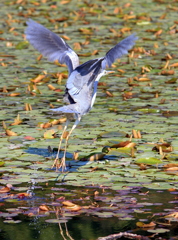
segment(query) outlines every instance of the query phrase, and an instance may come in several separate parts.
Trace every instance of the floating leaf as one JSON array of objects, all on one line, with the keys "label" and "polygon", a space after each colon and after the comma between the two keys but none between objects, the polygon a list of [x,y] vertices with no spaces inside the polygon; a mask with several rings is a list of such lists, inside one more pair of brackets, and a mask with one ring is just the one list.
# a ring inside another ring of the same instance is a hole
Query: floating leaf
[{"label": "floating leaf", "polygon": [[44,133],[44,138],[46,139],[50,139],[54,138],[55,130],[53,129],[51,129],[47,131]]},{"label": "floating leaf", "polygon": [[142,222],[138,222],[135,224],[139,227],[144,228],[152,228],[156,226],[157,225],[153,222],[149,222],[151,223],[146,224]]},{"label": "floating leaf", "polygon": [[62,202],[63,206],[68,210],[73,211],[75,211],[73,212],[81,210],[81,207],[80,206],[69,201],[64,201]]},{"label": "floating leaf", "polygon": [[17,133],[13,132],[12,130],[6,129],[5,128],[6,135],[9,136],[17,136]]},{"label": "floating leaf", "polygon": [[135,161],[137,163],[141,163],[151,165],[157,164],[161,164],[162,162],[162,161],[156,158],[152,157],[147,157],[143,158],[140,158]]}]

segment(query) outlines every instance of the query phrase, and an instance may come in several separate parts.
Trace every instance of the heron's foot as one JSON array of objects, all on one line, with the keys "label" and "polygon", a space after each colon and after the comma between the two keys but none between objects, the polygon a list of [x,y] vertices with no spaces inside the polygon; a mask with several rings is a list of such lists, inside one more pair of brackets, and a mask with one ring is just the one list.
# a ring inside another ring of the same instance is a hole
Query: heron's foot
[{"label": "heron's foot", "polygon": [[60,168],[62,168],[62,172],[64,172],[66,169],[65,157],[63,155],[62,159],[61,157]]},{"label": "heron's foot", "polygon": [[66,170],[65,157],[62,157],[60,161],[58,157],[55,158],[57,159],[55,159],[53,164],[52,167],[53,169],[55,166],[56,170],[57,170],[61,168],[62,168],[62,172],[64,172]]},{"label": "heron's foot", "polygon": [[59,159],[60,158],[56,157],[51,168],[54,168],[55,166],[56,170],[60,168],[60,164]]}]

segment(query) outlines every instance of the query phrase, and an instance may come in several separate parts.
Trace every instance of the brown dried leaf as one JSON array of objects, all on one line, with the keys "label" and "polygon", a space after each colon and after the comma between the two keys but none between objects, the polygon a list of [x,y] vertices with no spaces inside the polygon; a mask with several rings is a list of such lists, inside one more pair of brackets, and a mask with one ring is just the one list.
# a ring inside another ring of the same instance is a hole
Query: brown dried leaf
[{"label": "brown dried leaf", "polygon": [[78,152],[74,152],[73,155],[73,160],[77,160],[79,156],[79,153]]},{"label": "brown dried leaf", "polygon": [[53,85],[49,84],[48,83],[48,88],[51,90],[55,90],[56,89]]},{"label": "brown dried leaf", "polygon": [[176,63],[174,63],[169,66],[171,67],[178,67],[178,62]]},{"label": "brown dried leaf", "polygon": [[140,166],[140,170],[146,170],[147,169],[147,165],[146,165],[142,163],[138,166]]},{"label": "brown dried leaf", "polygon": [[39,208],[40,211],[49,211],[49,207],[46,205],[40,205]]},{"label": "brown dried leaf", "polygon": [[142,138],[141,135],[140,131],[139,130],[135,130],[133,129],[132,131],[133,137],[138,139]]},{"label": "brown dried leaf", "polygon": [[[150,81],[152,80],[146,77],[141,77],[137,80],[140,81]],[[149,69],[149,71],[150,71],[150,70]]]},{"label": "brown dried leaf", "polygon": [[11,93],[9,94],[8,95],[8,96],[13,97],[19,96],[21,94],[19,93]]},{"label": "brown dried leaf", "polygon": [[78,30],[84,34],[88,34],[86,35],[90,34],[88,35],[92,34],[92,33],[91,29],[81,28]]},{"label": "brown dried leaf", "polygon": [[45,76],[46,75],[39,75],[35,78],[30,80],[32,81],[31,82],[37,83],[41,81]]},{"label": "brown dried leaf", "polygon": [[131,92],[126,92],[122,94],[122,96],[124,100],[131,99],[133,97],[133,93]]},{"label": "brown dried leaf", "polygon": [[25,103],[25,111],[32,111],[32,107],[31,104],[27,103]]},{"label": "brown dried leaf", "polygon": [[163,166],[165,168],[178,167],[178,164],[172,163],[170,163]]},{"label": "brown dried leaf", "polygon": [[156,151],[161,153],[164,152],[172,152],[173,150],[173,149],[170,143],[158,143],[160,144],[155,144],[155,145],[152,150],[152,151]]},{"label": "brown dried leaf", "polygon": [[121,73],[125,73],[125,70],[121,69],[117,69],[117,71]]},{"label": "brown dried leaf", "polygon": [[71,38],[65,35],[62,35],[62,38],[66,40],[70,40]]},{"label": "brown dried leaf", "polygon": [[162,70],[160,74],[163,75],[167,76],[170,75],[174,75],[175,73],[175,71],[173,70]]},{"label": "brown dried leaf", "polygon": [[2,121],[3,127],[5,129],[7,129],[7,127],[4,121]]},{"label": "brown dried leaf", "polygon": [[22,123],[22,119],[21,121],[20,116],[18,113],[17,118],[15,118],[14,123],[10,124],[11,126],[16,125],[20,125],[18,124]]},{"label": "brown dried leaf", "polygon": [[158,30],[155,34],[155,36],[158,36],[162,34],[163,30],[162,29]]},{"label": "brown dried leaf", "polygon": [[167,168],[166,171],[178,171],[178,167],[169,167],[171,168]]},{"label": "brown dried leaf", "polygon": [[91,55],[97,55],[99,51],[100,50],[94,50]]},{"label": "brown dried leaf", "polygon": [[56,120],[55,118],[54,120],[50,122],[52,125],[55,125],[66,122],[67,118],[61,118]]},{"label": "brown dried leaf", "polygon": [[107,91],[106,90],[106,95],[109,97],[113,97],[114,96],[111,92]]},{"label": "brown dried leaf", "polygon": [[45,129],[46,128],[48,128],[52,126],[52,124],[48,122],[49,123],[43,123],[38,126]]},{"label": "brown dried leaf", "polygon": [[76,42],[72,45],[74,45],[74,50],[81,50],[81,48],[82,48],[80,43],[78,42]]},{"label": "brown dried leaf", "polygon": [[0,189],[0,193],[5,193],[10,192],[11,188],[10,188],[6,186],[7,187],[4,187]]},{"label": "brown dried leaf", "polygon": [[170,214],[165,216],[165,218],[174,218],[178,219],[178,212],[174,212]]},{"label": "brown dried leaf", "polygon": [[62,202],[63,206],[68,210],[73,211],[77,211],[81,210],[81,207],[80,206],[69,201],[66,201]]},{"label": "brown dried leaf", "polygon": [[[112,145],[111,148],[115,148],[128,147],[128,146],[131,147],[129,146],[133,147],[137,144],[130,142],[132,141],[125,141],[123,142],[122,142]],[[130,144],[131,144],[131,145],[130,146]]]},{"label": "brown dried leaf", "polygon": [[14,132],[8,129],[5,129],[6,135],[9,136],[17,136],[17,133]]}]

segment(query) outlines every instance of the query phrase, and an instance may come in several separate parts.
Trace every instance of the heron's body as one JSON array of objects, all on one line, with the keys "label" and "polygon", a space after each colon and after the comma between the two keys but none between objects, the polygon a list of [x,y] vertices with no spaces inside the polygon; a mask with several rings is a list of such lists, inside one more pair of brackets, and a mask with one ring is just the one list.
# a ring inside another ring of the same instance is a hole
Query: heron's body
[{"label": "heron's body", "polygon": [[[133,47],[137,38],[134,34],[129,36],[120,42],[114,47],[109,50],[104,57],[99,58],[91,60],[79,65],[79,60],[78,56],[70,47],[64,40],[54,33],[37,23],[30,19],[27,23],[28,26],[25,32],[28,41],[40,52],[51,61],[57,60],[61,63],[65,63],[68,67],[69,75],[68,79],[66,83],[66,89],[64,97],[64,101],[67,105],[55,109],[51,109],[52,111],[65,113],[68,115],[73,114],[76,120],[66,140],[64,155],[62,162],[60,166],[65,167],[65,157],[68,139],[70,135],[74,129],[80,121],[82,116],[89,112],[93,105],[96,97],[98,83],[101,77],[111,72],[105,70],[106,67],[110,67],[115,60],[119,58],[123,55],[128,53],[128,50]],[[58,157],[63,137],[62,133],[55,164],[57,164]],[[67,129],[68,121],[67,122],[64,131]]]}]

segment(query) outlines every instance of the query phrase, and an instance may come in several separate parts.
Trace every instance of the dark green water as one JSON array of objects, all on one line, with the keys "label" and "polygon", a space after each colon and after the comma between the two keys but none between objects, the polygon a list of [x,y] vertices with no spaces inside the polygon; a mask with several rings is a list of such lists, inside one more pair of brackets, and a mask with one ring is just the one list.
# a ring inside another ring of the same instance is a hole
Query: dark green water
[{"label": "dark green water", "polygon": [[[121,232],[128,232],[147,236],[151,236],[156,229],[163,229],[163,233],[157,232],[154,239],[176,239],[177,224],[176,221],[169,224],[162,216],[176,211],[177,207],[176,192],[150,190],[143,188],[131,188],[126,190],[114,191],[90,186],[87,188],[66,186],[59,183],[51,183],[47,186],[35,186],[33,198],[27,199],[15,199],[18,201],[11,203],[1,199],[0,216],[0,240],[19,240],[24,239],[28,240],[37,239],[47,239],[56,240],[58,239],[93,240],[103,236]],[[69,200],[83,207],[80,211],[74,212],[69,211],[63,208],[62,203],[65,195],[65,200]],[[156,227],[150,228],[138,228],[135,224],[139,221],[146,223],[154,222]],[[67,223],[53,223],[45,222],[50,219],[56,219],[65,220]],[[51,209],[46,212],[39,211],[39,206],[43,204]],[[6,221],[11,219],[16,220],[22,220],[18,223],[6,223]],[[3,215],[8,212],[12,214],[8,216]],[[29,215],[33,213],[33,217]]]}]

